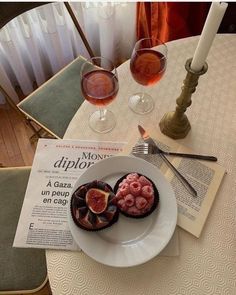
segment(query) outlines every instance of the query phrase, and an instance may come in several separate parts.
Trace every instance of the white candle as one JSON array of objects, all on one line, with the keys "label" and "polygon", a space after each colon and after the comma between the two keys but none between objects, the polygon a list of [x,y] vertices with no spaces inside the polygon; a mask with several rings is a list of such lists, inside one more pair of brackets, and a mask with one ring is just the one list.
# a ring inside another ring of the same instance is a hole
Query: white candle
[{"label": "white candle", "polygon": [[191,65],[191,69],[196,72],[199,72],[203,67],[209,51],[219,27],[223,17],[227,8],[228,4],[226,3],[213,2],[211,5],[207,18],[205,23],[196,49],[193,58]]}]

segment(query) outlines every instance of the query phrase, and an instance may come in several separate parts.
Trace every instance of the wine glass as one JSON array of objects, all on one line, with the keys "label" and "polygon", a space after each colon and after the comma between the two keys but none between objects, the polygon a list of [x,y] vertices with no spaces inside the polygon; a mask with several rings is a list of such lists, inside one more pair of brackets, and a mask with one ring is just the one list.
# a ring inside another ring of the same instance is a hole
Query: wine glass
[{"label": "wine glass", "polygon": [[[144,86],[152,85],[158,82],[162,77],[165,71],[167,62],[167,47],[164,43],[159,40],[155,38],[144,38],[137,41],[134,47],[131,58],[130,63],[130,69],[133,77],[136,82]],[[144,114],[148,113],[152,111],[154,107],[154,101],[152,97],[148,94],[144,92],[140,92],[133,95],[129,98],[129,107],[136,113],[140,114]]]},{"label": "wine glass", "polygon": [[89,124],[91,128],[95,131],[99,133],[106,133],[110,131],[114,128],[116,124],[116,120],[114,114],[110,111],[104,108],[114,100],[117,94],[119,88],[118,83],[118,78],[116,69],[114,65],[110,60],[103,57],[93,57],[85,61],[81,68],[81,84],[82,92],[86,100],[92,104],[98,107],[99,109],[91,114],[89,120]]}]

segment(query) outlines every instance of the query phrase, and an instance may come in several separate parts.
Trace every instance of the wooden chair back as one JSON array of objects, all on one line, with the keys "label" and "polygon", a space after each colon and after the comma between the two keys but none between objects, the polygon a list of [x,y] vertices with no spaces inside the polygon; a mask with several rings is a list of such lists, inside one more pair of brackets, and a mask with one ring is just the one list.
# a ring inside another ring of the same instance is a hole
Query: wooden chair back
[{"label": "wooden chair back", "polygon": [[[46,5],[53,2],[0,2],[0,29],[4,27],[5,25],[16,17],[20,15],[25,12],[43,5]],[[6,89],[0,85],[0,90],[3,94],[5,96],[6,100],[10,106],[14,108],[26,121],[27,125],[31,128],[34,134],[33,138],[44,137],[48,137],[55,136],[54,132],[50,132],[50,128],[44,128],[44,125],[38,124],[38,120],[34,120],[29,114],[29,116],[24,112],[22,110],[19,106],[15,104],[14,100],[11,98]],[[87,49],[89,56],[91,57],[95,56],[83,31],[74,13],[72,8],[68,2],[63,2],[78,32],[86,49]]]}]

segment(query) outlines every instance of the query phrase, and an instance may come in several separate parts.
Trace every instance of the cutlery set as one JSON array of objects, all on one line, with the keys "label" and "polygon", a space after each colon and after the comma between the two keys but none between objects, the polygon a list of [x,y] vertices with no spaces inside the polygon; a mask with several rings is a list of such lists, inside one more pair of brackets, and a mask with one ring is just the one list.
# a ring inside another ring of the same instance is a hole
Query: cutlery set
[{"label": "cutlery set", "polygon": [[157,146],[155,148],[154,146],[147,143],[143,143],[145,144],[140,144],[133,147],[132,149],[132,153],[135,154],[159,154],[161,153],[165,155],[176,156],[187,158],[212,161],[217,161],[217,158],[213,156],[202,155],[196,154],[182,153],[174,152],[170,152],[162,150]]},{"label": "cutlery set", "polygon": [[149,135],[144,129],[142,126],[138,125],[138,129],[143,140],[144,140],[144,144],[137,145],[132,149],[132,153],[135,154],[145,154],[143,155],[152,154],[159,154],[160,156],[163,160],[172,170],[181,182],[190,193],[195,197],[197,196],[197,192],[196,191],[188,181],[173,165],[167,158],[165,155],[170,155],[188,158],[204,160],[213,161],[217,161],[217,158],[213,156],[202,155],[194,154],[180,153],[164,151],[165,150],[160,149],[156,143]]}]

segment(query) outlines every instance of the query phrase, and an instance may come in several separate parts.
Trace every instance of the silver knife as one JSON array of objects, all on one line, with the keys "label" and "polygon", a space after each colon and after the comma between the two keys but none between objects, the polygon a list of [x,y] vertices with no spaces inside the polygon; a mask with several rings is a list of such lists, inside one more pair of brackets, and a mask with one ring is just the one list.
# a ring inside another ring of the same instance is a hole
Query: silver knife
[{"label": "silver knife", "polygon": [[[165,156],[164,154],[160,153],[159,154],[160,156],[165,162],[173,171],[178,178],[189,192],[195,197],[197,197],[197,193],[196,191],[183,175],[177,170]],[[155,142],[149,135],[142,126],[138,125],[138,129],[144,142],[145,142],[151,145],[158,150],[158,148]]]}]

